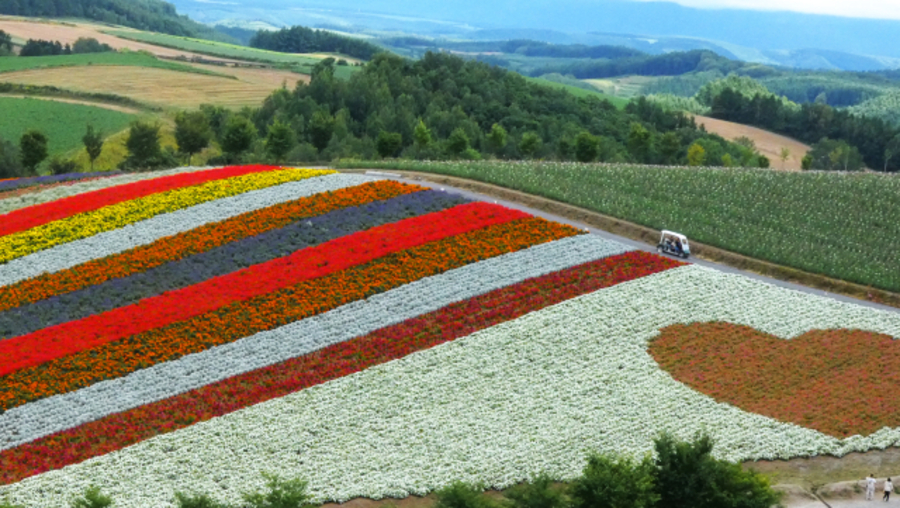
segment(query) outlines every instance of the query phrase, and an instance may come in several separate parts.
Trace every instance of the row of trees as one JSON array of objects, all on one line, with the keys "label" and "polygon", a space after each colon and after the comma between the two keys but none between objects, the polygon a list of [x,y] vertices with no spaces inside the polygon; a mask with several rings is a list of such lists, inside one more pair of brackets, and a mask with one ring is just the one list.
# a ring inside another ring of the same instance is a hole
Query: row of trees
[{"label": "row of trees", "polygon": [[115,51],[112,47],[93,38],[87,38],[81,37],[71,46],[67,43],[64,45],[57,41],[53,41],[37,39],[29,39],[20,51],[19,56],[25,57],[36,56],[68,55],[75,54],[97,53]]},{"label": "row of trees", "polygon": [[327,52],[338,53],[365,60],[370,59],[376,54],[384,50],[380,47],[359,38],[347,37],[323,30],[316,30],[301,26],[295,26],[276,31],[260,30],[250,41],[250,46],[267,50],[290,53],[306,53]]},{"label": "row of trees", "polygon": [[[434,508],[765,508],[778,504],[780,495],[772,490],[766,478],[751,471],[745,471],[740,465],[712,458],[713,442],[708,436],[696,436],[692,442],[679,441],[667,434],[655,439],[655,456],[646,456],[640,460],[612,455],[595,454],[590,456],[581,476],[568,484],[558,484],[545,474],[506,490],[500,498],[484,494],[484,487],[457,482],[436,492]],[[283,480],[275,476],[264,475],[267,480],[266,491],[245,493],[241,506],[247,508],[311,508],[306,483],[300,480]],[[174,498],[177,508],[228,508],[232,505],[220,502],[205,494],[176,492]],[[91,487],[80,497],[71,502],[72,508],[108,508],[115,505],[112,498],[103,494],[99,488]],[[0,508],[23,508],[1,502]]]},{"label": "row of trees", "polygon": [[879,119],[857,116],[822,103],[806,103],[798,107],[789,105],[772,95],[757,94],[750,98],[733,88],[724,88],[711,102],[711,116],[722,119],[756,126],[786,135],[808,143],[818,143],[824,139],[841,141],[858,152],[865,165],[876,170],[891,171],[900,170],[900,157],[896,157],[899,130]]},{"label": "row of trees", "polygon": [[[49,156],[47,135],[37,130],[29,130],[22,135],[17,146],[10,142],[0,139],[0,178],[16,178],[26,176],[32,176],[37,174],[37,167]],[[101,153],[104,142],[102,133],[89,124],[82,139],[93,170],[93,163]],[[76,162],[55,157],[50,161],[49,168],[50,172],[54,174],[70,173],[78,170]]]}]

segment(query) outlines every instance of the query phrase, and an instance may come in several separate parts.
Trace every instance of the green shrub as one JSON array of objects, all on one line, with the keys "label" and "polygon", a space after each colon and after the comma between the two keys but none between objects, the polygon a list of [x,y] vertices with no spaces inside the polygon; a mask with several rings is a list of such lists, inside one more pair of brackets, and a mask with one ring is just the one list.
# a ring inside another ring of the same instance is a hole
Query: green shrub
[{"label": "green shrub", "polygon": [[504,492],[504,496],[509,502],[510,508],[564,508],[568,506],[568,501],[565,495],[564,488],[560,487],[554,487],[551,477],[545,474],[542,474],[530,481],[513,487]]},{"label": "green shrub", "polygon": [[461,482],[456,482],[448,486],[435,492],[437,500],[433,508],[496,508],[496,503],[485,495],[480,487],[471,485]]},{"label": "green shrub", "polygon": [[187,494],[180,492],[175,493],[176,506],[179,508],[228,508],[227,504],[218,502],[206,494]]},{"label": "green shrub", "polygon": [[655,488],[654,469],[653,461],[648,457],[639,462],[627,457],[619,457],[608,455],[591,455],[581,478],[574,481],[570,489],[573,508],[649,508],[655,506],[659,496]]},{"label": "green shrub", "polygon": [[102,494],[100,487],[92,486],[86,489],[82,497],[76,498],[69,503],[72,508],[106,508],[112,505],[113,503],[112,497]]},{"label": "green shrub", "polygon": [[298,479],[284,480],[275,475],[264,474],[263,475],[267,481],[266,486],[269,492],[261,493],[257,492],[253,493],[245,493],[243,496],[246,503],[249,508],[300,508],[308,505],[309,497],[306,491],[307,486],[306,482]]}]

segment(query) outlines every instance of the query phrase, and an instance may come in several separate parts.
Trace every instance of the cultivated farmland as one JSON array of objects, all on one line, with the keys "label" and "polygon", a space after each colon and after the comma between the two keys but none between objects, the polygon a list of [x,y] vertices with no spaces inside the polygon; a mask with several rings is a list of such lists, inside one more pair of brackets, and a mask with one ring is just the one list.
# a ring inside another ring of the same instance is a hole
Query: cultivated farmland
[{"label": "cultivated farmland", "polygon": [[900,291],[900,208],[900,178],[889,174],[821,172],[786,172],[771,170],[613,165],[588,165],[571,163],[435,162],[372,162],[357,166],[417,170],[474,179],[546,197],[654,228],[677,230],[698,241],[755,258],[890,291]]},{"label": "cultivated farmland", "polygon": [[109,134],[117,132],[125,128],[136,116],[132,114],[81,104],[74,104],[55,101],[24,98],[0,97],[0,111],[4,111],[4,119],[0,124],[0,138],[17,142],[20,136],[29,129],[39,128],[48,137],[49,143],[48,148],[50,153],[58,153],[70,151],[83,145],[81,140],[87,124],[91,124],[97,129]]},{"label": "cultivated farmland", "polygon": [[[126,97],[145,103],[167,107],[194,108],[204,103],[235,107],[258,105],[276,89],[284,84],[291,90],[298,81],[309,79],[305,75],[270,69],[227,69],[237,79],[145,67],[99,66],[68,68],[56,68],[5,73],[2,77],[3,81],[27,85],[53,86],[77,91],[112,94]],[[226,73],[226,68],[212,67],[204,70],[220,69]]]},{"label": "cultivated farmland", "polygon": [[[519,211],[449,193],[363,175],[270,166],[239,166],[119,175],[29,194],[31,206],[8,206],[0,224],[0,499],[28,506],[61,508],[89,485],[99,486],[122,508],[173,506],[173,492],[206,493],[221,501],[237,502],[241,491],[261,487],[264,473],[307,480],[314,502],[423,495],[458,480],[501,489],[544,472],[561,481],[580,476],[587,450],[642,456],[662,431],[687,439],[702,429],[717,440],[716,454],[733,462],[875,450],[900,443],[900,413],[889,402],[849,419],[844,410],[859,408],[856,393],[884,393],[898,382],[900,314],[832,300],[657,256]],[[862,389],[808,412],[803,404],[821,400],[834,385],[851,381]],[[804,376],[746,376],[755,369],[777,369],[792,362],[808,366]],[[836,363],[834,349],[849,346],[858,354]],[[708,363],[690,362],[692,352],[716,359]],[[726,385],[705,382],[725,372]],[[752,354],[732,355],[745,341]],[[741,372],[728,372],[732,362],[741,362]]]},{"label": "cultivated farmland", "polygon": [[[130,52],[126,53],[107,52],[103,53],[15,58],[0,58],[0,73],[66,67],[89,66],[125,66],[157,68],[183,72],[191,72],[222,76],[222,74],[212,70],[198,70],[186,64],[162,60],[146,54]],[[6,76],[0,76],[1,81]]]}]

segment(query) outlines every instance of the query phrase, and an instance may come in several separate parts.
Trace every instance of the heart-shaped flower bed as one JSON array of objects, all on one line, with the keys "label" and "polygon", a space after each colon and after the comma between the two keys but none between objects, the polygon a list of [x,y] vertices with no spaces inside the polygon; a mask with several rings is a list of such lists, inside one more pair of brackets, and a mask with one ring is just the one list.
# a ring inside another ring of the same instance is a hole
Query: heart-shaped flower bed
[{"label": "heart-shaped flower bed", "polygon": [[856,435],[869,435],[884,427],[900,427],[900,342],[887,335],[857,330],[815,330],[790,340],[785,340],[749,327],[727,323],[695,323],[673,325],[662,329],[660,335],[650,343],[649,352],[661,367],[679,381],[719,401],[726,402],[745,410],[806,427],[840,438]]}]

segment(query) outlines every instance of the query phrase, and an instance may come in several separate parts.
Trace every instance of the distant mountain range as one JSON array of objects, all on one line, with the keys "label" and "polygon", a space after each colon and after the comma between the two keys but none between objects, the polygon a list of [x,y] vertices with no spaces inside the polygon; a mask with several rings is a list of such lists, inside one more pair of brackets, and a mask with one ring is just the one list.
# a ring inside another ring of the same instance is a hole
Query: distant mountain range
[{"label": "distant mountain range", "polygon": [[225,23],[232,26],[279,27],[296,24],[348,32],[387,35],[411,34],[472,40],[531,39],[554,43],[618,44],[654,54],[678,50],[709,49],[729,58],[800,68],[864,71],[900,68],[900,45],[894,44],[900,32],[900,21],[851,18],[783,12],[770,12],[732,9],[696,9],[668,2],[638,2],[623,0],[494,0],[460,0],[453,2],[406,0],[333,0],[325,1],[269,0],[171,0],[180,12],[207,24]]}]

